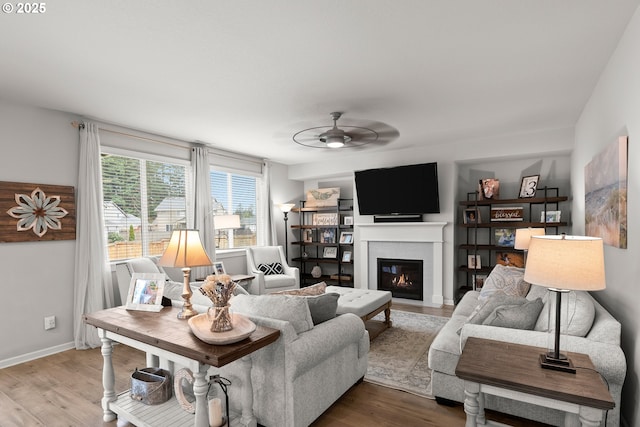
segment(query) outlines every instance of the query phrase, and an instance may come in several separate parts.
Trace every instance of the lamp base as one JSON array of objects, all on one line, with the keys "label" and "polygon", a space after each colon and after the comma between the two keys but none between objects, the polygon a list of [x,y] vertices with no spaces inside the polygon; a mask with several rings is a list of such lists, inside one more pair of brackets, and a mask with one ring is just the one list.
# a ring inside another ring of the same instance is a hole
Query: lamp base
[{"label": "lamp base", "polygon": [[190,318],[199,314],[198,312],[191,307],[191,304],[187,307],[186,303],[184,304],[180,312],[177,314],[177,318],[180,319],[185,320]]},{"label": "lamp base", "polygon": [[571,360],[560,354],[560,358],[555,358],[548,354],[540,354],[540,364],[542,368],[554,370],[576,374],[576,370]]}]

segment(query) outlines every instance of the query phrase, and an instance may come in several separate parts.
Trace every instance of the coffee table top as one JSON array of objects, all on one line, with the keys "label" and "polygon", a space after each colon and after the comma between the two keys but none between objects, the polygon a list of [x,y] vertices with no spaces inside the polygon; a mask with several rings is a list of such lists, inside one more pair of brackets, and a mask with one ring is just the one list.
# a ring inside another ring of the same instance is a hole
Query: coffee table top
[{"label": "coffee table top", "polygon": [[225,345],[212,345],[199,340],[192,332],[186,320],[177,319],[177,313],[181,310],[176,307],[165,307],[159,312],[151,312],[128,310],[121,306],[84,315],[84,321],[88,324],[183,356],[211,366],[220,367],[249,354],[277,340],[280,334],[280,330],[260,326],[247,338],[239,342]]},{"label": "coffee table top", "polygon": [[596,370],[588,355],[584,354],[567,352],[567,356],[571,359],[576,369],[575,374],[540,368],[539,355],[548,351],[542,348],[485,339],[470,337],[466,343],[456,368],[456,375],[461,379],[572,403],[605,410],[614,408],[615,404],[604,381]]}]

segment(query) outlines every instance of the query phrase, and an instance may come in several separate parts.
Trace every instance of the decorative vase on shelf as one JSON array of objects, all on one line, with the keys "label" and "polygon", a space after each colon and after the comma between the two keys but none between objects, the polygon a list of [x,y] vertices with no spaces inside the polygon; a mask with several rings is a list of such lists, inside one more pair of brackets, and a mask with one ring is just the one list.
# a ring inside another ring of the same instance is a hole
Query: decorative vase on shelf
[{"label": "decorative vase on shelf", "polygon": [[200,292],[211,300],[214,305],[207,310],[207,319],[211,322],[210,332],[225,332],[233,329],[232,318],[230,311],[228,302],[233,293],[236,283],[232,281],[229,275],[224,274],[222,275],[208,275],[205,282],[200,288]]},{"label": "decorative vase on shelf", "polygon": [[317,265],[312,268],[311,273],[312,277],[317,279],[318,278],[322,275],[322,271],[320,266],[318,265]]}]

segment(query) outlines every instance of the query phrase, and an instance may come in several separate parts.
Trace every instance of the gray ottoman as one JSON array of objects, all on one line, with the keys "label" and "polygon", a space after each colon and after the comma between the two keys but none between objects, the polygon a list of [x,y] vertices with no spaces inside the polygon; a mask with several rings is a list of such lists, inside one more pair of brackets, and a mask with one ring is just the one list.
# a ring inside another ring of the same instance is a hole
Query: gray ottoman
[{"label": "gray ottoman", "polygon": [[372,339],[381,332],[392,325],[390,317],[390,312],[392,301],[392,297],[391,292],[365,289],[359,289],[336,286],[327,286],[326,293],[336,293],[340,294],[338,302],[337,314],[352,313],[358,315],[365,323],[384,310],[385,315],[385,319],[382,323],[384,327],[381,329],[377,327],[375,335],[370,332],[370,338]]}]

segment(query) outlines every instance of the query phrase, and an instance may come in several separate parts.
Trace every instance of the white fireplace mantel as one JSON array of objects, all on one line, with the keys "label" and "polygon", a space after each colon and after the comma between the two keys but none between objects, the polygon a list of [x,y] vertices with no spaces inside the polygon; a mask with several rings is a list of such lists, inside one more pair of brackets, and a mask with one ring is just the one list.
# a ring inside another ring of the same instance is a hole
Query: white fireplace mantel
[{"label": "white fireplace mantel", "polygon": [[354,228],[356,242],[358,242],[355,258],[358,269],[358,279],[357,287],[367,289],[370,281],[368,264],[369,256],[369,242],[406,242],[429,243],[433,245],[433,268],[431,280],[432,285],[432,294],[429,302],[426,294],[424,304],[442,305],[444,301],[443,296],[443,232],[446,222],[408,222],[406,223],[370,223],[356,224]]}]

